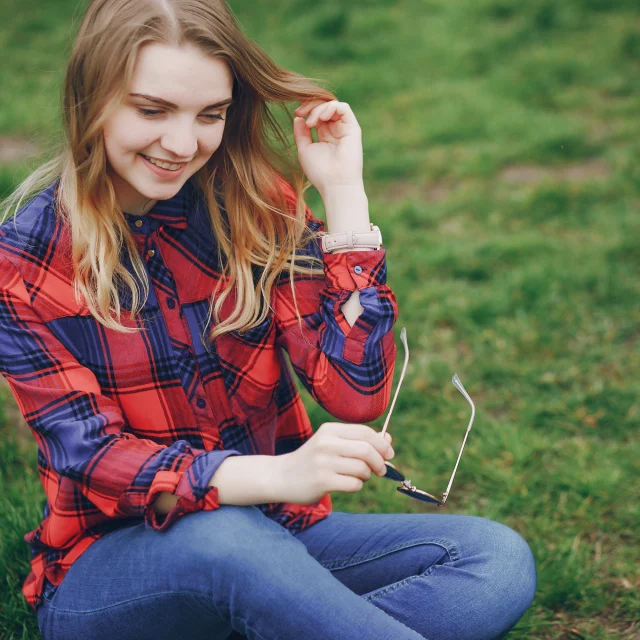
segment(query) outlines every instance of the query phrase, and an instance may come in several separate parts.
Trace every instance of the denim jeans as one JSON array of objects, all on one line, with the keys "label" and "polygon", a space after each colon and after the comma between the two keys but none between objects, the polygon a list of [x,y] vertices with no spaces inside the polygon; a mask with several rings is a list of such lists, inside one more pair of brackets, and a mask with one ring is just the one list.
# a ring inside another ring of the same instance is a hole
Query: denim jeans
[{"label": "denim jeans", "polygon": [[537,581],[534,560],[528,544],[518,533],[498,522],[475,516],[436,514],[362,514],[334,511],[330,516],[295,535],[263,514],[256,506],[223,505],[217,510],[188,513],[162,533],[138,523],[109,533],[95,542],[75,561],[57,589],[47,582],[44,602],[36,612],[43,640],[128,640],[184,640],[237,638],[295,640],[420,640],[483,640],[503,637],[525,613],[533,599]]}]

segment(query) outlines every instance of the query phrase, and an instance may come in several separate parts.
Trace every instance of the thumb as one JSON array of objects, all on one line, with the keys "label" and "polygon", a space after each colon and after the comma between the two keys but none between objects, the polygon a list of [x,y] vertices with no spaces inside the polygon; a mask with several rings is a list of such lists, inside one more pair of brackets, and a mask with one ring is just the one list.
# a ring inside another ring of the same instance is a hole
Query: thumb
[{"label": "thumb", "polygon": [[390,443],[392,440],[392,435],[387,432],[385,432],[384,436]]},{"label": "thumb", "polygon": [[312,144],[312,136],[311,129],[306,124],[305,120],[300,117],[295,117],[293,122],[294,128],[293,127],[294,139],[300,153],[302,151]]}]

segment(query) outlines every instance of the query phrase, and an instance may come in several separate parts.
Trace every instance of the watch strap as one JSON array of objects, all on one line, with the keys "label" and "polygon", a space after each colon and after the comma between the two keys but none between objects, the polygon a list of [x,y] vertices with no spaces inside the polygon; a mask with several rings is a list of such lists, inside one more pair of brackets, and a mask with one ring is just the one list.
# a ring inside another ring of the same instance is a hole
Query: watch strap
[{"label": "watch strap", "polygon": [[348,231],[331,234],[324,234],[322,237],[322,248],[325,253],[330,253],[335,250],[361,248],[376,250],[380,249],[382,245],[382,240],[380,231],[378,227],[372,224],[371,226],[372,230],[364,232]]}]

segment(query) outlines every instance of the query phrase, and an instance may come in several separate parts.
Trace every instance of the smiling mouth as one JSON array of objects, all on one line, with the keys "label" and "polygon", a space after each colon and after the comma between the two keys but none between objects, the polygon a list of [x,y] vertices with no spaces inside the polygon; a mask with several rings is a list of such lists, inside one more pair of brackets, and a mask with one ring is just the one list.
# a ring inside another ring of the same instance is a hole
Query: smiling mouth
[{"label": "smiling mouth", "polygon": [[159,160],[145,155],[144,154],[140,154],[147,160],[151,163],[161,168],[168,170],[175,171],[180,169],[188,163],[171,163],[164,161]]}]

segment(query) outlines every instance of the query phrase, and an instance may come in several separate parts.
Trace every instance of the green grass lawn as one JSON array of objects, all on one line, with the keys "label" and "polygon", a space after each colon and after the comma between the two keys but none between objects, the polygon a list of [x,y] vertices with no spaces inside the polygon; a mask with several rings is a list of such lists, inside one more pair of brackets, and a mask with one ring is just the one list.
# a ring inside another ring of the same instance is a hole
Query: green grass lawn
[{"label": "green grass lawn", "polygon": [[[327,82],[340,99],[350,104],[363,129],[365,179],[372,220],[381,227],[387,251],[389,281],[401,309],[397,330],[406,325],[412,360],[390,426],[398,465],[420,487],[437,494],[445,489],[467,425],[469,407],[450,380],[457,371],[478,410],[445,512],[484,516],[510,525],[528,541],[538,564],[538,593],[532,606],[509,638],[634,640],[640,637],[638,506],[640,398],[640,216],[640,6],[636,0],[360,0],[311,3],[300,0],[237,0],[229,3],[246,30],[279,64]],[[72,0],[4,0],[0,6],[0,57],[3,61],[0,100],[0,136],[19,136],[41,143],[59,134],[56,104],[73,25],[84,4]],[[19,591],[28,570],[28,549],[21,537],[40,523],[44,495],[37,476],[35,441],[18,437],[8,416],[0,427],[0,599],[0,638],[38,638],[36,622]],[[335,510],[367,512],[432,512],[431,508],[396,493],[394,485],[373,477],[358,494],[333,494]],[[36,160],[0,164],[0,194],[5,194],[33,165]],[[313,424],[332,419],[303,393]],[[322,217],[320,197],[312,191],[308,204]]]}]

